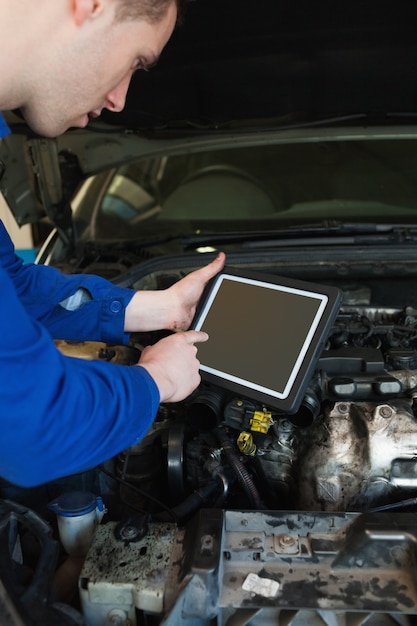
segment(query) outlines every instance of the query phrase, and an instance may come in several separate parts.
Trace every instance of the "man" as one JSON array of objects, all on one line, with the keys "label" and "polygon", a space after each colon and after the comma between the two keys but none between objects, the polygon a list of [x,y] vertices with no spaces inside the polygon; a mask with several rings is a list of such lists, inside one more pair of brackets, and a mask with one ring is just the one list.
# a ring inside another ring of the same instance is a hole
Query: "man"
[{"label": "man", "polygon": [[[160,402],[175,402],[187,397],[201,382],[195,344],[208,339],[204,332],[187,331],[204,286],[224,266],[225,258],[222,253],[209,265],[189,275],[167,290],[156,292],[137,292],[115,287],[103,279],[92,276],[64,276],[53,268],[23,264],[15,255],[11,240],[0,222],[0,321],[2,338],[0,342],[0,403],[1,409],[0,476],[18,485],[31,486],[95,466],[138,441],[151,426]],[[71,126],[83,127],[104,108],[121,111],[133,72],[155,62],[170,37],[176,22],[181,0],[14,0],[2,0],[0,4],[0,110],[19,108],[32,129],[45,136],[55,136]],[[52,338],[103,340],[113,343],[125,343],[131,331],[180,330],[144,350],[137,366],[128,367],[99,362],[88,362],[63,356],[55,347]],[[0,135],[8,132],[0,121]]]}]

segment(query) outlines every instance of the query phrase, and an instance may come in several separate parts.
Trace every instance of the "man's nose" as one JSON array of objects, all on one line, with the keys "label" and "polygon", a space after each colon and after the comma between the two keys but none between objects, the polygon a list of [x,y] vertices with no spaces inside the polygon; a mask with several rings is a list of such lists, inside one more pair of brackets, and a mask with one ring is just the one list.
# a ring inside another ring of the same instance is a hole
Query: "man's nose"
[{"label": "man's nose", "polygon": [[105,102],[104,106],[111,111],[116,112],[122,111],[125,105],[126,97],[130,82],[131,78],[131,73],[128,73],[113,90],[106,95]]}]

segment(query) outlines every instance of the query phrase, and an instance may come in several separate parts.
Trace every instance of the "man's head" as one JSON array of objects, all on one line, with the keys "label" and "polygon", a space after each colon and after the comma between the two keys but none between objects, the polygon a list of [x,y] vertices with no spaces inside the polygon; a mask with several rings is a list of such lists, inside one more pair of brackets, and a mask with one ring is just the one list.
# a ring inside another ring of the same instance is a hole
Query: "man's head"
[{"label": "man's head", "polygon": [[156,61],[171,35],[185,0],[71,0],[21,0],[17,12],[15,0],[0,0],[0,109],[19,108],[30,126],[38,133],[47,136],[56,136],[72,126],[84,127],[90,117],[98,117],[104,107],[115,112],[123,109],[130,80],[136,70],[145,68]]},{"label": "man's head", "polygon": [[[121,21],[130,20],[141,20],[143,19],[152,23],[157,23],[165,14],[168,6],[172,0],[118,0],[118,6],[116,10],[116,19]],[[189,0],[175,0],[177,11],[178,20],[182,19],[186,5]]]}]

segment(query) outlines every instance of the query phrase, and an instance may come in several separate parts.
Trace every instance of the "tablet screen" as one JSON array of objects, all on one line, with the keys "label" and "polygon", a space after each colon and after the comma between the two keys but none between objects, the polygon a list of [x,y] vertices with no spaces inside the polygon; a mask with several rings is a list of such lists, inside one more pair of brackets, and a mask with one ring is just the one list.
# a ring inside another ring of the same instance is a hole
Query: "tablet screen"
[{"label": "tablet screen", "polygon": [[222,273],[215,279],[199,314],[194,329],[207,331],[209,338],[208,342],[199,344],[198,353],[203,379],[205,374],[230,384],[232,389],[246,391],[247,395],[260,398],[288,411],[297,410],[297,398],[305,386],[315,356],[322,343],[328,320],[338,295],[325,289],[318,290],[315,285],[293,281],[275,283],[237,275]]}]

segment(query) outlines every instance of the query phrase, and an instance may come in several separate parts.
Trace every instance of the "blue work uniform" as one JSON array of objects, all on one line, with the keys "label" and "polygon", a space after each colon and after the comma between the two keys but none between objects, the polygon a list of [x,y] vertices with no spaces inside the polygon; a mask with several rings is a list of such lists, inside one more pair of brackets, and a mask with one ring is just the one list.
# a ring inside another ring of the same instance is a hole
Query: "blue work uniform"
[{"label": "blue work uniform", "polygon": [[[134,290],[117,287],[97,276],[83,275],[67,276],[51,267],[23,263],[15,254],[13,245],[4,226],[0,221],[0,429],[0,476],[18,486],[35,486],[63,476],[89,469],[109,459],[141,439],[154,421],[160,400],[158,388],[149,373],[142,366],[126,366],[100,361],[88,361],[65,356],[56,348],[53,339],[102,341],[115,344],[126,344],[128,336],[124,331],[125,308],[133,296]],[[85,295],[78,306],[67,306],[75,294]],[[0,113],[0,138],[8,133],[8,129]]]}]

